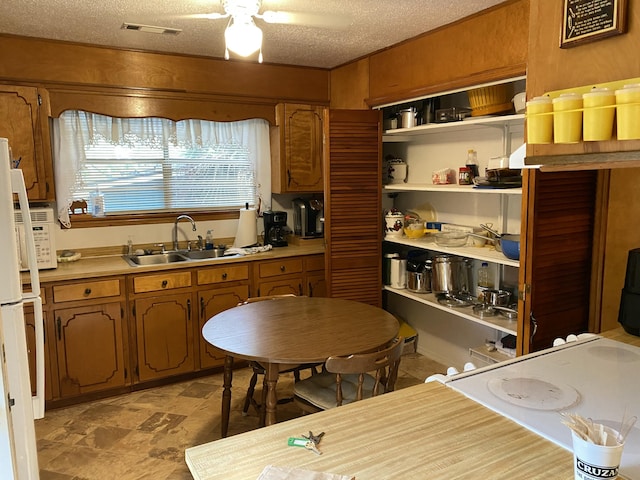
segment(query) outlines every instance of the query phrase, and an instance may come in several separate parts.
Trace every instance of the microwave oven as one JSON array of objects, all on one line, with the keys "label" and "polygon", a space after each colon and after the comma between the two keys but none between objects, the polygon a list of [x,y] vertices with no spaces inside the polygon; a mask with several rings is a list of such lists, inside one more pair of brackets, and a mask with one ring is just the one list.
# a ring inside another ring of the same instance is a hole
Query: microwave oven
[{"label": "microwave oven", "polygon": [[[51,208],[31,208],[30,213],[37,260],[38,269],[52,269],[57,268],[57,255],[55,245],[55,221],[54,210]],[[18,255],[21,272],[28,270],[26,254],[25,239],[25,230],[21,212],[15,211],[15,221],[16,237],[18,248]]]}]

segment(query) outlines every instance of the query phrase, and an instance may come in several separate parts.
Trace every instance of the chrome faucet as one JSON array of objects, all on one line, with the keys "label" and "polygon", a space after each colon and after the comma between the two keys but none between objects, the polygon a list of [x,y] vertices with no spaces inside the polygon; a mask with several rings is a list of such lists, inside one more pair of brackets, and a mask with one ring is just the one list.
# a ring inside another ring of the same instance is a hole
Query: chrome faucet
[{"label": "chrome faucet", "polygon": [[179,215],[176,219],[174,223],[173,234],[173,247],[174,251],[178,250],[178,222],[183,219],[186,219],[190,221],[192,226],[192,230],[196,232],[196,224],[194,220],[188,215]]}]

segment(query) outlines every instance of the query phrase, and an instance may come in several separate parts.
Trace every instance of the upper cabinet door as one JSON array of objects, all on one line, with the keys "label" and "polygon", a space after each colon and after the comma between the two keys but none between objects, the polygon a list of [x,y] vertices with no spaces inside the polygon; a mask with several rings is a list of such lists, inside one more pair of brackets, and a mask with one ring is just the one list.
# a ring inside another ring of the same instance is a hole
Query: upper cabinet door
[{"label": "upper cabinet door", "polygon": [[323,188],[322,154],[323,148],[323,107],[298,104],[277,104],[276,109],[276,127],[272,130],[271,141],[272,169],[272,192],[277,193],[304,193],[321,192]]},{"label": "upper cabinet door", "polygon": [[28,196],[30,200],[53,200],[54,196],[51,157],[50,139],[48,127],[48,97],[45,92],[33,87],[14,86],[2,85],[0,89],[0,136],[8,139],[12,154],[12,160],[19,161],[18,167],[23,171]]}]

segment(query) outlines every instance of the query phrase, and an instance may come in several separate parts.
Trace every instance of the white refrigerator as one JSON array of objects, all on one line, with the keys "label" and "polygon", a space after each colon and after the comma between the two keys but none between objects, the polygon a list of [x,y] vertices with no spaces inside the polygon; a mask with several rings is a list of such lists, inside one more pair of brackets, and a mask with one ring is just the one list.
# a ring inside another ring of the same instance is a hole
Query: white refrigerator
[{"label": "white refrigerator", "polygon": [[[34,420],[44,416],[44,330],[35,245],[33,241],[31,219],[22,171],[11,167],[8,140],[0,137],[0,344],[4,353],[0,358],[0,479],[11,479],[26,480],[39,479],[39,473]],[[23,292],[19,264],[14,213],[14,202],[13,193],[17,194],[25,228],[27,256],[30,276],[28,291]],[[33,304],[35,323],[35,370],[36,396],[32,395],[24,313],[25,304]]]}]

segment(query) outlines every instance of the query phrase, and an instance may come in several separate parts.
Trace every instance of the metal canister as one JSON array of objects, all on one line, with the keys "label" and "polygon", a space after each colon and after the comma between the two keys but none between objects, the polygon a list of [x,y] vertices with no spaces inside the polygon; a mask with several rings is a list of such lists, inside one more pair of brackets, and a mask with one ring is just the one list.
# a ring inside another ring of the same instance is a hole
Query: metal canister
[{"label": "metal canister", "polygon": [[391,259],[400,257],[399,253],[388,253],[383,255],[383,285],[390,286],[391,284]]}]

